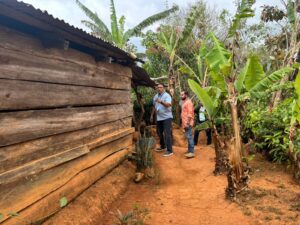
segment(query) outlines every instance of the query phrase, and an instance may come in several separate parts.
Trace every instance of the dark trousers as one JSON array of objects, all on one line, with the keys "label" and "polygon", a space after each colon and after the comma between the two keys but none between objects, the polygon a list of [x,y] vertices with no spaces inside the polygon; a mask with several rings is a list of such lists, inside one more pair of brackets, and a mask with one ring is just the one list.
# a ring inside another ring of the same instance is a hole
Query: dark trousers
[{"label": "dark trousers", "polygon": [[[212,141],[211,138],[211,129],[209,128],[205,130],[207,139],[207,145],[210,145]],[[197,145],[200,132],[199,130],[195,130],[194,135],[194,145]],[[201,122],[200,123],[201,125]]]},{"label": "dark trousers", "polygon": [[172,147],[172,118],[160,121],[157,121],[157,133],[159,137],[160,141],[160,145],[162,149],[163,148],[167,147],[167,151],[169,152],[173,152]]}]

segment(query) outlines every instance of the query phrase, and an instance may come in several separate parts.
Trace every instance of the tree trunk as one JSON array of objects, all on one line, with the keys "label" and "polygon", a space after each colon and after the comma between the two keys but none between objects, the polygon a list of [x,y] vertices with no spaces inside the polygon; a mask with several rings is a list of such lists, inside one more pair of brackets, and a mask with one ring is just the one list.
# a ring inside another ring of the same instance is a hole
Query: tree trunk
[{"label": "tree trunk", "polygon": [[220,137],[217,130],[215,125],[213,123],[212,128],[213,142],[214,144],[216,157],[215,162],[215,168],[214,173],[215,175],[219,175],[228,171],[228,155],[224,147],[225,147],[225,145],[223,141]]},{"label": "tree trunk", "polygon": [[232,122],[233,134],[232,145],[228,146],[230,151],[229,154],[230,164],[229,172],[227,176],[228,180],[228,186],[226,189],[226,193],[227,197],[231,198],[235,198],[237,193],[244,188],[247,184],[248,177],[246,179],[244,172],[242,160],[242,145],[240,133],[240,125],[238,116],[237,101],[236,94],[233,82],[228,82],[228,88],[229,100],[231,111]]}]

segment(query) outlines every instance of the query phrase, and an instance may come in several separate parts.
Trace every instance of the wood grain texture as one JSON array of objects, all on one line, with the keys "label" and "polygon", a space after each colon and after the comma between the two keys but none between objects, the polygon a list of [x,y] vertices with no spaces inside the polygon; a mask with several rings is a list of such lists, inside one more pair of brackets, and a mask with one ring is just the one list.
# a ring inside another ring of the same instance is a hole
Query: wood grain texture
[{"label": "wood grain texture", "polygon": [[33,109],[58,108],[64,107],[85,106],[106,105],[130,103],[130,91],[97,88],[68,85],[44,83],[24,81],[3,79],[0,79],[0,111],[28,110]]},{"label": "wood grain texture", "polygon": [[3,147],[0,147],[0,173],[13,169],[17,167],[35,160],[62,152],[92,142],[98,138],[103,137],[109,134],[126,129],[131,127],[131,117],[127,117],[116,121],[106,123],[92,127],[75,131],[54,135],[20,143]]},{"label": "wood grain texture", "polygon": [[132,116],[132,104],[121,104],[117,105],[94,107],[71,108],[50,110],[42,110],[24,111],[16,112],[0,113],[0,146],[5,146],[39,138],[62,133],[79,130],[114,121]]},{"label": "wood grain texture", "polygon": [[[89,169],[102,161],[106,158],[115,153],[130,147],[132,144],[132,134],[119,139],[99,147],[88,154],[46,171],[25,181],[15,184],[13,188],[9,186],[0,186],[0,212],[6,215],[10,212],[18,212],[32,205],[34,206],[36,202],[44,198],[56,190],[64,186],[80,173]],[[76,186],[85,186],[79,182]],[[101,178],[96,176],[95,180]],[[92,173],[87,178],[94,175]],[[68,191],[72,192],[72,189]],[[58,202],[56,202],[57,206]]]}]

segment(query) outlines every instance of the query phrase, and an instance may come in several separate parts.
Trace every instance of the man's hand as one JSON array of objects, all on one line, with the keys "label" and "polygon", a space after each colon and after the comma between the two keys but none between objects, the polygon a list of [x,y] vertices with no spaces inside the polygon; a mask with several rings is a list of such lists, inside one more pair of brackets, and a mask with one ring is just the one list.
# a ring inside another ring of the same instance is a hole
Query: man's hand
[{"label": "man's hand", "polygon": [[155,101],[158,103],[162,103],[162,102],[159,98]]}]

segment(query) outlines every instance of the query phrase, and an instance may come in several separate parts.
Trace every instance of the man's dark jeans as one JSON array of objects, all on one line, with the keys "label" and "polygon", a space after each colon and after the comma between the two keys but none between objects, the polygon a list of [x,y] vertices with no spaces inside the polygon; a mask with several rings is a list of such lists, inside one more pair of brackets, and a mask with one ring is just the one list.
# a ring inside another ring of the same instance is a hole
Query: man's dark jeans
[{"label": "man's dark jeans", "polygon": [[[210,145],[212,141],[211,133],[211,129],[209,128],[205,130],[207,139],[207,145]],[[194,136],[194,145],[197,145],[200,131],[195,129]],[[201,121],[200,124],[202,123]]]},{"label": "man's dark jeans", "polygon": [[164,120],[161,121],[157,121],[157,133],[159,137],[160,141],[160,145],[162,149],[163,148],[167,147],[167,151],[169,152],[173,152],[172,147],[172,118]]}]

